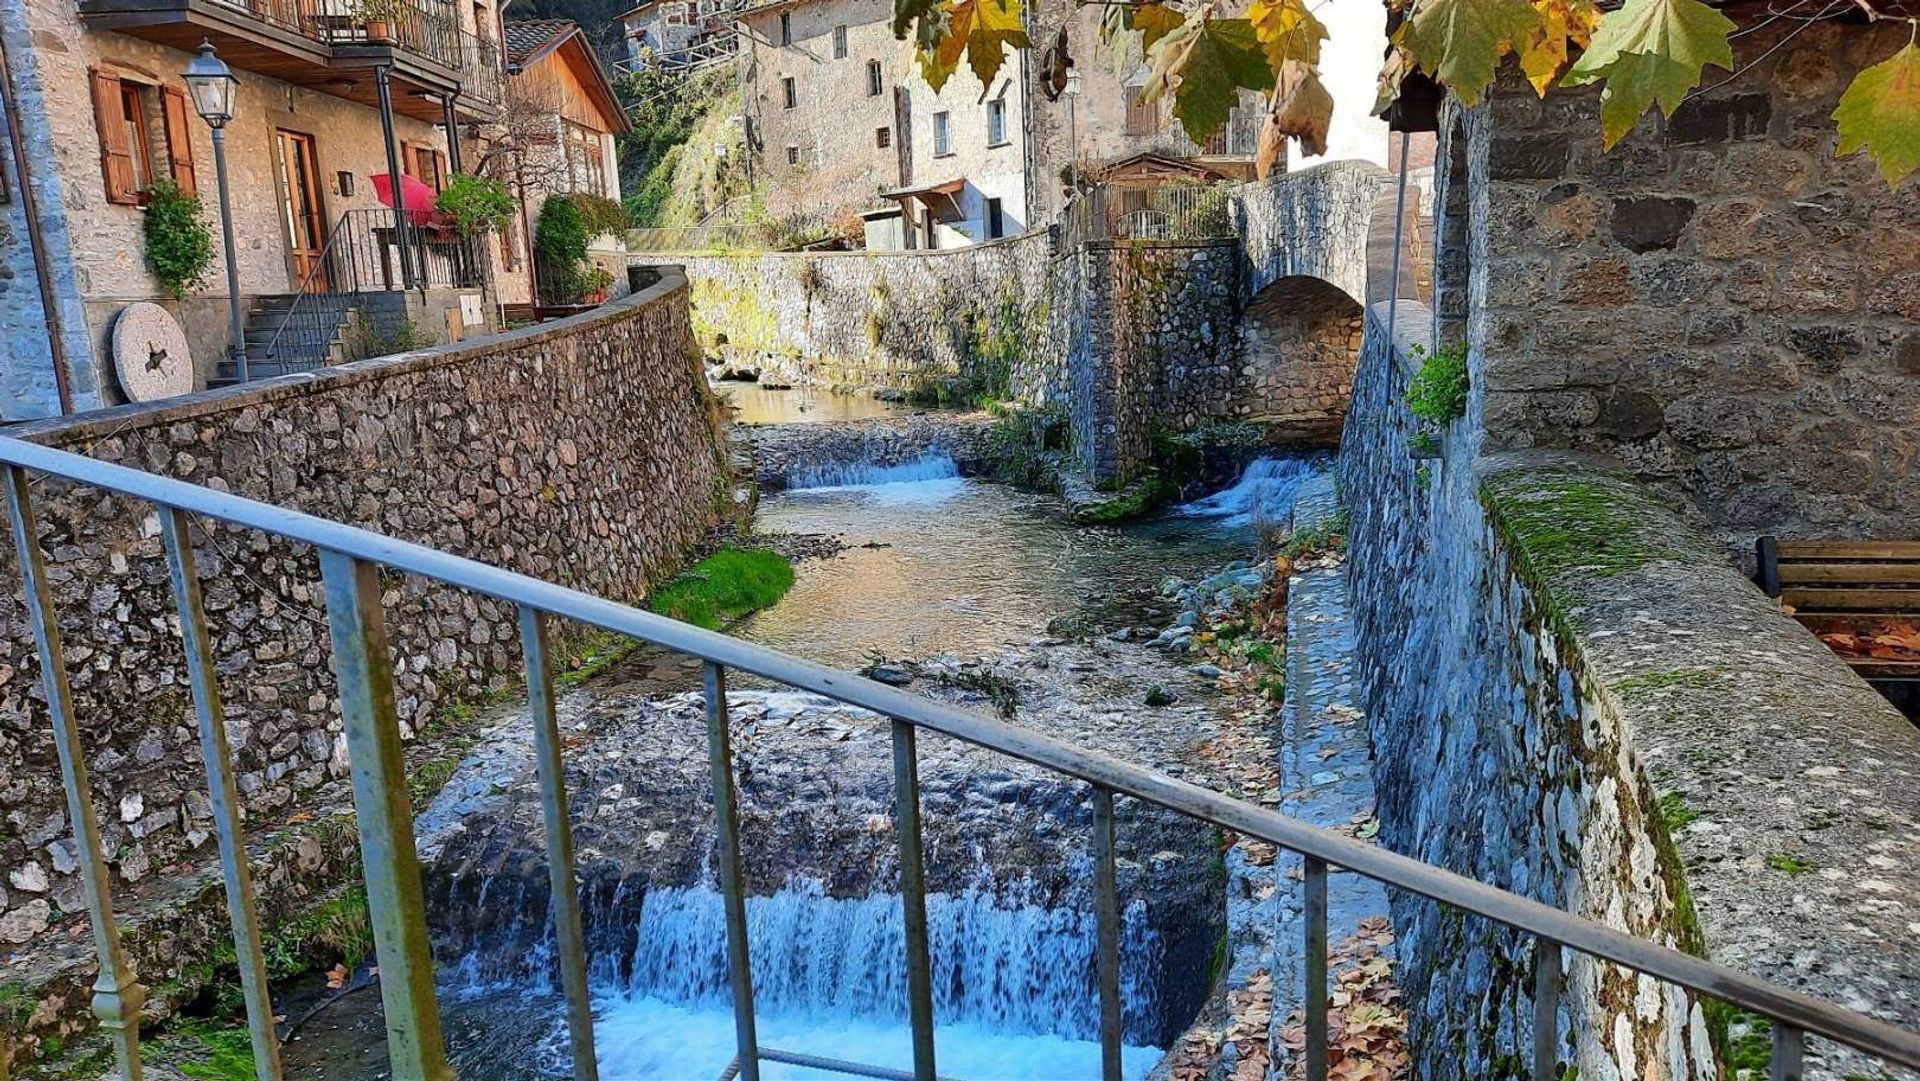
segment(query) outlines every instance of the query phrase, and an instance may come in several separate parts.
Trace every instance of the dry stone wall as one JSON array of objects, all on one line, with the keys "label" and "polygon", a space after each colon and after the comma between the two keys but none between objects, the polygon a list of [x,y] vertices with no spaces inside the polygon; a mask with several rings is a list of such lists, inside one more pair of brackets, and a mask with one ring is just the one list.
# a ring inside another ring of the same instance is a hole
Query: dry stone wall
[{"label": "dry stone wall", "polygon": [[[1360,673],[1372,732],[1381,842],[1392,849],[1655,941],[1697,953],[1838,1003],[1871,1004],[1895,1024],[1912,1025],[1916,1008],[1902,992],[1920,973],[1913,951],[1893,949],[1920,888],[1920,794],[1910,781],[1920,764],[1920,733],[1729,565],[1716,544],[1688,525],[1617,462],[1541,449],[1479,457],[1475,412],[1450,426],[1436,460],[1410,456],[1414,421],[1404,405],[1411,344],[1427,340],[1431,312],[1403,299],[1397,347],[1389,346],[1382,305],[1374,307],[1341,460],[1341,490],[1350,512],[1350,559]],[[1534,946],[1526,937],[1403,894],[1393,897],[1394,919],[1420,1076],[1522,1077],[1530,1045]],[[1558,1028],[1560,1056],[1583,1079],[1714,1078],[1720,1038],[1766,1042],[1735,1017],[1648,978],[1570,954]],[[1880,1071],[1822,1042],[1814,1044],[1808,1077],[1879,1076]]]},{"label": "dry stone wall", "polygon": [[[467,343],[66,420],[14,427],[7,434],[339,520],[615,598],[634,601],[674,568],[712,522],[723,479],[717,421],[690,336],[683,279],[676,273],[640,294],[579,317]],[[211,821],[170,590],[154,515],[146,504],[43,478],[34,493],[105,842],[117,885],[139,884],[210,843]],[[196,547],[241,787],[254,822],[268,822],[347,767],[313,551],[201,520]],[[22,612],[15,558],[9,547],[0,576],[16,585],[0,597],[0,866],[7,871],[0,939],[15,945],[34,939],[54,916],[83,908],[35,652]],[[509,688],[521,669],[515,610],[498,602],[389,573],[382,578],[404,736],[415,738],[451,706]]]}]

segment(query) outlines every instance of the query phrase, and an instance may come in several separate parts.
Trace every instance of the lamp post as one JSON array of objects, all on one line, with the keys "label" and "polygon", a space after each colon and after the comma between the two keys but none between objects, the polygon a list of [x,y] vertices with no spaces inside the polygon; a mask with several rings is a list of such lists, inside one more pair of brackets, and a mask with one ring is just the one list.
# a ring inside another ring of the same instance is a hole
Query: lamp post
[{"label": "lamp post", "polygon": [[1080,76],[1078,70],[1069,67],[1064,91],[1068,98],[1069,122],[1069,164],[1071,171],[1073,189],[1077,191],[1079,187],[1077,130],[1077,100],[1080,93]]},{"label": "lamp post", "polygon": [[224,125],[233,118],[237,81],[225,63],[218,58],[210,41],[204,38],[197,54],[187,67],[184,78],[198,114],[211,128],[217,180],[220,214],[223,228],[231,329],[230,355],[242,383],[250,379],[239,296],[235,238],[230,208],[228,177],[224,147]]}]

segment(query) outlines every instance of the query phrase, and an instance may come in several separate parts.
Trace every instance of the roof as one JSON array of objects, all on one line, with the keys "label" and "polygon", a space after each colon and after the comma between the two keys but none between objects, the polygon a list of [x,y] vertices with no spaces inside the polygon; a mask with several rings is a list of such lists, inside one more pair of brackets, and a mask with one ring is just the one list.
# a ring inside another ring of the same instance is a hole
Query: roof
[{"label": "roof", "polygon": [[579,25],[571,19],[534,19],[505,22],[503,29],[508,64],[518,67],[525,66],[557,48],[567,37],[581,32]]},{"label": "roof", "polygon": [[624,133],[630,130],[630,124],[606,71],[578,24],[568,19],[540,19],[508,22],[502,27],[507,47],[509,77],[515,76],[550,57],[557,55],[574,70],[581,84],[614,133]]}]

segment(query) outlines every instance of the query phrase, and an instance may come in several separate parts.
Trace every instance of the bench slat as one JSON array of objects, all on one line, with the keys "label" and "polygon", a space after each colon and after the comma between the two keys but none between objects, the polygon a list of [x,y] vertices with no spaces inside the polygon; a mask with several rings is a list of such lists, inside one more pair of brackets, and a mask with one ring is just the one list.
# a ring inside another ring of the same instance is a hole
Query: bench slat
[{"label": "bench slat", "polygon": [[1920,541],[1783,541],[1777,542],[1778,557],[1783,563],[1789,560],[1920,560]]},{"label": "bench slat", "polygon": [[1895,584],[1920,585],[1920,563],[1889,562],[1881,563],[1819,563],[1782,561],[1778,568],[1779,580],[1784,584],[1802,583],[1854,585]]},{"label": "bench slat", "polygon": [[1909,611],[1911,617],[1920,615],[1920,590],[1886,589],[1801,588],[1783,590],[1780,600],[1800,612],[1875,610]]}]

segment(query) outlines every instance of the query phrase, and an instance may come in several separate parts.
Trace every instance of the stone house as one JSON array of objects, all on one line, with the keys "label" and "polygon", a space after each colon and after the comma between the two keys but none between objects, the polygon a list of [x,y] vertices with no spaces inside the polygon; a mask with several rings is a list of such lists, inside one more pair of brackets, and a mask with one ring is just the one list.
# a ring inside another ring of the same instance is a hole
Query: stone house
[{"label": "stone house", "polygon": [[[133,301],[158,301],[180,323],[191,352],[194,386],[239,374],[224,367],[231,340],[210,131],[185,96],[182,74],[202,39],[211,43],[237,79],[235,117],[225,128],[239,279],[254,377],[326,362],[359,310],[374,310],[384,336],[409,320],[430,339],[445,339],[488,320],[479,285],[454,244],[396,228],[371,179],[397,160],[401,171],[437,188],[461,163],[455,126],[492,117],[502,92],[495,0],[396,0],[385,30],[358,17],[349,2],[234,4],[193,0],[7,0],[0,4],[0,43],[4,43],[7,143],[0,220],[0,330],[10,347],[0,371],[0,418],[14,420],[94,408],[123,399],[110,351],[114,320]],[[164,296],[144,257],[144,207],[151,184],[163,177],[199,194],[215,239],[214,265],[181,299]],[[289,308],[322,344],[307,350],[283,346],[270,361],[261,351],[289,320]]]},{"label": "stone house", "polygon": [[628,71],[651,64],[672,70],[691,70],[729,61],[736,53],[735,19],[748,5],[746,0],[647,0],[619,16],[627,51],[621,63]]},{"label": "stone house", "polygon": [[[559,291],[551,280],[542,285],[542,273],[553,279],[563,268],[539,267],[532,255],[537,218],[548,196],[581,194],[619,201],[621,193],[615,136],[630,129],[608,75],[580,26],[570,19],[510,21],[505,28],[508,80],[506,134],[499,146],[505,152],[492,172],[505,178],[521,205],[515,221],[493,238],[492,258],[500,303],[513,308],[534,304],[544,291],[550,300]],[[592,240],[589,257],[623,284],[625,277],[626,249],[624,236],[607,233]]]},{"label": "stone house", "polygon": [[1781,28],[1758,7],[1725,8],[1745,31],[1733,37],[1737,78],[1693,97],[1669,119],[1649,116],[1612,151],[1602,150],[1597,91],[1556,89],[1542,101],[1511,71],[1476,109],[1448,99],[1438,116],[1436,308],[1442,338],[1466,339],[1471,349],[1475,423],[1487,451],[1547,446],[1605,453],[1667,492],[1736,548],[1750,552],[1755,534],[1913,538],[1920,475],[1920,175],[1890,187],[1864,153],[1836,158],[1835,103],[1854,75],[1907,43],[1905,24],[1826,20]]}]

